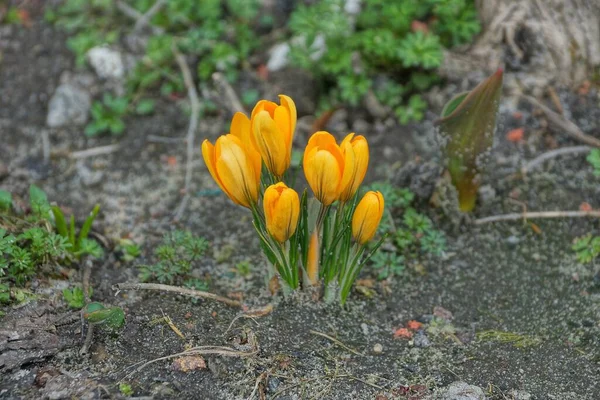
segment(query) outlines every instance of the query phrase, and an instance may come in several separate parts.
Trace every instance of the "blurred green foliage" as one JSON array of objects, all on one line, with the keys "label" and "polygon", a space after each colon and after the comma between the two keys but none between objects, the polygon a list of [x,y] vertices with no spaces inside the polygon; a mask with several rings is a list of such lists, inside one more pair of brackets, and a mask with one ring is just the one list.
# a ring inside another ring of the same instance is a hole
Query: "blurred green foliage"
[{"label": "blurred green foliage", "polygon": [[329,108],[341,103],[356,106],[371,88],[380,102],[391,107],[401,123],[422,120],[426,106],[418,93],[428,88],[438,80],[435,69],[441,65],[444,49],[468,42],[480,29],[473,1],[469,0],[425,0],[417,2],[412,0],[364,0],[361,5],[361,12],[354,18],[344,13],[344,0],[319,0],[310,5],[300,5],[290,18],[290,27],[293,34],[300,38],[293,47],[291,54],[295,64],[312,72],[318,80],[323,93],[322,108]]},{"label": "blurred green foliage", "polygon": [[[232,83],[236,82],[240,71],[248,67],[250,56],[270,45],[274,32],[281,38],[289,37],[293,45],[290,55],[294,66],[305,69],[315,77],[319,90],[321,111],[341,105],[357,106],[371,89],[382,104],[390,108],[401,123],[422,120],[427,106],[419,94],[440,80],[434,70],[441,65],[444,49],[469,42],[480,29],[472,0],[425,0],[418,2],[410,0],[363,0],[360,14],[354,16],[344,12],[344,0],[298,1],[285,30],[273,31],[274,17],[263,11],[260,0],[169,0],[150,18],[144,50],[129,75],[123,102],[129,105],[115,108],[106,98],[94,104],[92,121],[85,131],[89,136],[107,132],[118,136],[124,129],[124,118],[131,113],[145,114],[153,109],[147,103],[137,104],[147,92],[178,97],[185,96],[185,88],[173,54],[174,45],[187,57],[195,69],[196,79],[202,91],[210,86],[212,73],[220,72]],[[65,0],[60,6],[47,8],[46,18],[69,33],[68,46],[75,53],[77,65],[84,65],[86,52],[94,46],[120,43],[136,24],[127,13],[142,15],[152,8],[157,0],[132,0],[125,2],[109,0]],[[244,105],[252,105],[259,94],[252,90],[242,93]],[[204,100],[201,112],[214,110],[214,104]],[[123,12],[123,3],[130,11]]]}]

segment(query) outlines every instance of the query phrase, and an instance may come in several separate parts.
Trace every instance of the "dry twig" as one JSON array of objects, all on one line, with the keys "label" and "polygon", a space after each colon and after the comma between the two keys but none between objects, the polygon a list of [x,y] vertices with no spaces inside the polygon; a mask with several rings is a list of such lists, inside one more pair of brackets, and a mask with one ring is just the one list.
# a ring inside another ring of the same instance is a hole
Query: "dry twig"
[{"label": "dry twig", "polygon": [[111,144],[113,145],[102,146],[91,148],[84,150],[70,153],[70,158],[75,159],[79,159],[91,157],[99,155],[109,154],[115,152],[120,148],[120,144]]},{"label": "dry twig", "polygon": [[540,212],[533,212],[513,213],[482,218],[478,219],[473,222],[477,225],[480,225],[488,223],[503,221],[517,220],[522,219],[526,221],[528,219],[534,219],[565,218],[572,218],[583,217],[600,218],[600,211],[544,211]]},{"label": "dry twig", "polygon": [[566,132],[570,136],[588,145],[596,147],[600,147],[600,139],[593,137],[582,132],[580,128],[571,121],[567,120],[565,117],[555,112],[543,104],[533,97],[529,96],[523,96],[526,100],[536,107],[540,108],[545,114],[549,121],[555,124]]},{"label": "dry twig", "polygon": [[593,148],[589,146],[581,145],[583,146],[577,146],[565,147],[549,151],[542,154],[530,161],[525,164],[521,169],[521,173],[524,175],[529,171],[537,167],[542,164],[546,161],[553,158],[560,156],[570,154],[574,154],[587,153]]},{"label": "dry twig", "polygon": [[194,154],[194,140],[199,120],[200,106],[199,96],[194,83],[191,72],[184,57],[174,44],[172,50],[178,65],[182,73],[190,102],[191,110],[191,115],[186,138],[187,146],[187,155],[184,188],[184,196],[174,216],[174,220],[179,220],[183,214],[189,200],[189,193],[192,175],[192,166]]},{"label": "dry twig", "polygon": [[155,3],[148,11],[139,17],[135,23],[134,27],[134,31],[138,31],[148,25],[150,20],[167,2],[166,0],[159,0],[155,2]]},{"label": "dry twig", "polygon": [[222,302],[231,306],[237,307],[241,307],[241,303],[239,301],[224,297],[208,292],[163,284],[147,283],[120,283],[113,286],[113,289],[118,291],[123,290],[156,290],[176,293],[182,295],[198,298],[206,298]]},{"label": "dry twig", "polygon": [[319,336],[323,337],[329,340],[348,351],[359,356],[363,356],[365,355],[361,353],[356,350],[351,348],[332,336],[326,334],[318,331],[310,330],[310,333]]},{"label": "dry twig", "polygon": [[217,355],[229,357],[239,357],[243,358],[250,357],[258,353],[258,348],[256,347],[251,350],[253,351],[238,351],[228,347],[218,346],[197,346],[199,347],[194,347],[179,353],[173,354],[167,356],[161,357],[145,362],[140,365],[140,363],[134,364],[132,367],[139,365],[134,371],[130,373],[121,380],[122,381],[126,380],[135,373],[140,371],[149,365],[160,361],[167,360],[184,356],[203,355]]},{"label": "dry twig", "polygon": [[[137,10],[121,0],[116,0],[116,7],[126,16],[136,21],[137,26],[137,21],[144,20],[144,15]],[[156,26],[151,26],[152,33],[157,35],[164,33],[164,29]],[[150,18],[147,18],[144,24],[145,25],[147,24]],[[151,12],[151,8],[147,13]],[[161,2],[162,0],[157,1]]]},{"label": "dry twig", "polygon": [[232,113],[239,112],[245,112],[245,109],[238,97],[236,93],[222,73],[216,72],[212,74],[212,78],[214,82],[220,90],[221,93],[223,94],[229,105],[230,110]]}]

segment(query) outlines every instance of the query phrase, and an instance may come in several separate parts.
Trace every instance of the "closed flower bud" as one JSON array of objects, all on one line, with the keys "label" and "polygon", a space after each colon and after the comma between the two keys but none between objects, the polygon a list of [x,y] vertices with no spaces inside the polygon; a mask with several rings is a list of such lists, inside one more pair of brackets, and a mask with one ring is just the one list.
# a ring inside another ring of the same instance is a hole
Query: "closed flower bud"
[{"label": "closed flower bud", "polygon": [[280,182],[270,186],[265,190],[263,204],[267,230],[276,241],[282,243],[288,240],[295,232],[297,226],[300,208],[299,198],[297,192],[292,189],[287,187],[284,182]]},{"label": "closed flower bud", "polygon": [[341,202],[347,202],[354,196],[365,176],[367,171],[369,159],[369,149],[367,141],[363,135],[356,136],[353,132],[345,137],[340,146],[345,159],[345,166],[343,184],[344,188],[339,198]]},{"label": "closed flower bud", "polygon": [[214,146],[206,139],[202,144],[202,154],[207,167],[212,177],[223,191],[237,204],[249,208],[258,201],[261,169],[261,161],[257,152],[243,144],[244,122],[240,120],[241,125],[232,125],[232,129],[235,133],[220,136],[216,141]]},{"label": "closed flower bud", "polygon": [[254,146],[260,154],[268,170],[276,177],[282,177],[285,172],[289,167],[291,160],[292,145],[296,124],[297,117],[295,104],[291,98],[284,95],[280,95],[280,105],[266,100],[259,101],[254,108],[251,116],[252,142]]},{"label": "closed flower bud", "polygon": [[352,219],[352,232],[353,236],[358,243],[363,245],[373,238],[383,215],[384,209],[384,200],[383,196],[380,192],[368,191],[363,197],[358,204],[354,212]]},{"label": "closed flower bud", "polygon": [[303,167],[306,179],[315,196],[323,205],[327,206],[336,201],[345,187],[343,185],[349,183],[349,178],[343,183],[345,166],[346,162],[343,154],[335,139],[330,133],[324,131],[320,131],[313,134],[309,140],[304,153],[303,163]]}]

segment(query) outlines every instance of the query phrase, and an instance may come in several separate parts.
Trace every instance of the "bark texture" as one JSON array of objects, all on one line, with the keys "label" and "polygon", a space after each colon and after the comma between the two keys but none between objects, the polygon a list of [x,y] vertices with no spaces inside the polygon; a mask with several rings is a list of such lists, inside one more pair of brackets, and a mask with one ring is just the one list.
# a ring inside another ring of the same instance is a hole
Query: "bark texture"
[{"label": "bark texture", "polygon": [[600,66],[600,1],[596,0],[476,0],[483,31],[473,46],[465,52],[454,51],[448,53],[444,64],[440,71],[442,75],[455,79],[467,76],[473,71],[480,71],[488,74],[499,67],[504,67],[509,73],[511,82],[506,82],[508,87],[519,91],[536,92],[550,84],[574,86],[589,78]]}]

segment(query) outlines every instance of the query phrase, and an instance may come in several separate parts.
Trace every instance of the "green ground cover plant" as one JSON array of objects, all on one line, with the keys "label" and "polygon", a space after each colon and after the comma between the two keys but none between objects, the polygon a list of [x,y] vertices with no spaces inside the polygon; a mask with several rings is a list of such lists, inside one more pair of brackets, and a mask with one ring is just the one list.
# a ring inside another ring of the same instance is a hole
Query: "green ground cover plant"
[{"label": "green ground cover plant", "polygon": [[369,189],[381,191],[386,199],[384,216],[378,229],[381,236],[387,235],[386,243],[371,259],[371,266],[379,280],[401,275],[410,263],[418,262],[425,257],[442,255],[446,248],[446,239],[442,231],[436,228],[430,218],[416,210],[413,205],[414,195],[410,190],[396,187],[387,182],[376,182],[371,185]]},{"label": "green ground cover plant", "polygon": [[162,242],[154,251],[155,264],[138,265],[140,281],[145,282],[155,282],[173,285],[173,284],[180,285],[199,290],[205,290],[209,287],[204,280],[196,278],[191,275],[192,267],[204,254],[208,247],[208,243],[205,238],[194,236],[191,232],[177,230],[164,235]]},{"label": "green ground cover plant", "polygon": [[[428,0],[417,2],[410,0],[387,1],[383,0],[367,0],[361,3],[362,10],[355,18],[343,13],[344,2],[340,0],[320,0],[307,5],[300,5],[292,14],[289,25],[293,35],[302,39],[295,42],[291,53],[294,64],[313,73],[321,89],[321,109],[329,109],[340,104],[357,105],[371,88],[381,103],[390,107],[402,124],[422,119],[427,105],[419,94],[440,80],[434,69],[441,65],[444,49],[469,42],[480,29],[473,2],[468,0]],[[323,40],[327,50],[322,55],[318,40]]]},{"label": "green ground cover plant", "polygon": [[28,295],[27,285],[31,279],[43,269],[49,271],[60,265],[67,265],[78,260],[85,255],[100,257],[103,253],[102,249],[96,241],[88,238],[93,222],[100,210],[97,205],[85,221],[78,233],[75,227],[75,218],[71,216],[68,227],[63,213],[59,207],[50,204],[46,195],[38,186],[32,185],[29,191],[29,211],[19,213],[13,210],[12,195],[5,191],[0,191],[0,303],[20,302],[26,299]]}]

